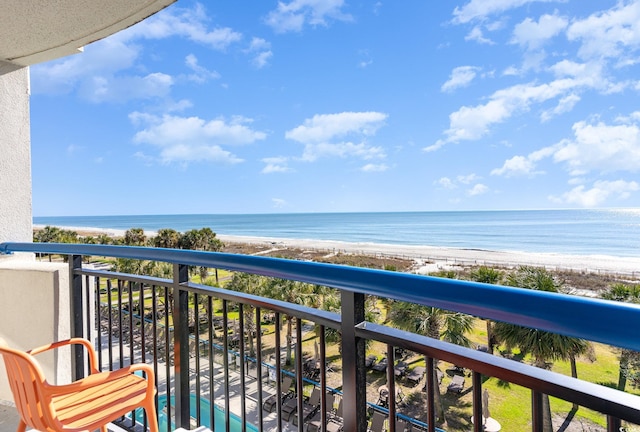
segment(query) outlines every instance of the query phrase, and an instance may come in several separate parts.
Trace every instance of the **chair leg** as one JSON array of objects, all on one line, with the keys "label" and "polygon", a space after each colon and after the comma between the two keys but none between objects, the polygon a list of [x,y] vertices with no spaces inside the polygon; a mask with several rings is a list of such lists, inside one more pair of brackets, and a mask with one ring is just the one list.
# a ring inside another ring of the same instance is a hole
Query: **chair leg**
[{"label": "chair leg", "polygon": [[103,426],[101,426],[100,429],[101,432],[107,432],[107,426],[105,425]]},{"label": "chair leg", "polygon": [[148,428],[150,432],[159,432],[158,419],[157,421],[156,413],[155,415],[156,411],[153,401],[150,407],[145,407],[145,412],[147,419],[148,424]]},{"label": "chair leg", "polygon": [[17,430],[17,432],[25,432],[26,430],[26,423],[21,420],[20,421]]}]

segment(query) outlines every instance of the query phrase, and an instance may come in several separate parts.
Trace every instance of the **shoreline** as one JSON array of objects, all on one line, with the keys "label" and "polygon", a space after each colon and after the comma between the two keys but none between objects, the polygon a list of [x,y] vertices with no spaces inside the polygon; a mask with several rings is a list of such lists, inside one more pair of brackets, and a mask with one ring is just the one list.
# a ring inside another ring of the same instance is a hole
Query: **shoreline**
[{"label": "shoreline", "polygon": [[[595,273],[603,272],[634,276],[640,272],[640,257],[620,257],[608,255],[573,255],[565,254],[454,248],[434,246],[403,245],[376,243],[364,243],[328,240],[282,238],[217,234],[220,241],[232,243],[257,244],[277,249],[293,248],[317,250],[325,250],[329,253],[338,253],[398,257],[414,260],[426,267],[441,268],[454,265],[484,265],[498,267],[514,267],[520,265],[543,267],[549,269],[583,271]],[[126,230],[89,227],[61,227],[57,228],[76,231],[80,236],[105,234],[114,237],[123,237]],[[156,236],[156,232],[144,230],[146,236]],[[34,230],[42,229],[45,225],[33,225]]]},{"label": "shoreline", "polygon": [[575,255],[548,253],[543,253],[451,248],[443,247],[345,242],[341,241],[260,237],[225,235],[216,235],[224,242],[259,244],[268,244],[276,248],[293,248],[323,250],[336,253],[340,252],[350,254],[379,255],[434,262],[439,267],[456,264],[512,267],[520,265],[526,265],[554,269],[613,273],[634,275],[640,272],[640,258],[632,257],[618,257],[606,255]]}]

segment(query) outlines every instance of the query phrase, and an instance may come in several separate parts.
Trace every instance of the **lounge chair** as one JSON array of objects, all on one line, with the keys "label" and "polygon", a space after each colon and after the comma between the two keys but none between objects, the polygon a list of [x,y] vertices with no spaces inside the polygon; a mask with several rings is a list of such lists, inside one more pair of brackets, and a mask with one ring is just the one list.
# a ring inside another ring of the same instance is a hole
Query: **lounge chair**
[{"label": "lounge chair", "polygon": [[[303,401],[303,411],[302,415],[303,421],[307,420],[312,416],[319,410],[320,406],[321,393],[319,387],[314,387],[308,401]],[[294,412],[288,417],[290,421],[293,414],[293,424],[297,426],[298,425],[297,404],[296,400],[296,408]]]},{"label": "lounge chair", "polygon": [[377,360],[377,356],[373,354],[369,355],[368,355],[365,360],[365,366],[366,368],[370,368],[374,366],[376,364]]},{"label": "lounge chair", "polygon": [[338,404],[338,407],[335,413],[331,416],[330,420],[327,424],[327,432],[341,432],[343,429],[343,399],[341,398]]},{"label": "lounge chair", "polygon": [[422,366],[417,366],[409,372],[406,376],[406,379],[411,382],[415,385],[418,385],[419,383],[422,379],[425,374],[426,368]]},{"label": "lounge chair", "polygon": [[386,357],[383,357],[380,361],[372,366],[372,369],[379,372],[383,372],[386,371],[387,365],[387,361]]},{"label": "lounge chair", "polygon": [[[436,379],[438,387],[442,382],[444,377],[444,373],[438,369],[435,370],[436,375]],[[425,391],[426,393],[427,388],[427,384],[425,381],[424,387],[423,385],[422,391]]]},{"label": "lounge chair", "polygon": [[[287,399],[292,395],[289,391],[294,379],[290,376],[285,376],[282,381],[281,388],[282,394],[281,392],[280,398],[283,403]],[[263,410],[270,412],[274,412],[277,406],[278,395],[274,394],[269,396],[264,400],[263,405]]]},{"label": "lounge chair", "polygon": [[[305,419],[306,431],[318,432],[323,430],[322,425],[321,410],[317,409],[313,414],[309,416]],[[327,391],[326,398],[326,405],[327,421],[329,421],[332,416],[335,397],[333,393]],[[297,424],[294,417],[294,425],[298,425]]]},{"label": "lounge chair", "polygon": [[[337,410],[333,413],[328,412],[328,419],[326,427],[326,432],[343,432],[343,399],[341,398],[339,402]],[[307,422],[307,432],[323,432],[320,415],[318,413],[316,418],[312,421]]]},{"label": "lounge chair", "polygon": [[411,423],[410,423],[403,419],[396,417],[395,427],[395,431],[398,432],[407,432],[411,431]]},{"label": "lounge chair", "polygon": [[454,392],[460,394],[464,389],[465,382],[465,378],[459,375],[454,375],[451,382],[447,387],[447,392]]},{"label": "lounge chair", "polygon": [[394,367],[394,374],[396,377],[400,377],[404,375],[405,374],[408,367],[407,363],[403,361],[398,361]]},{"label": "lounge chair", "polygon": [[387,418],[387,415],[379,411],[374,411],[373,414],[370,427],[369,430],[371,432],[383,432],[384,430],[384,424]]}]

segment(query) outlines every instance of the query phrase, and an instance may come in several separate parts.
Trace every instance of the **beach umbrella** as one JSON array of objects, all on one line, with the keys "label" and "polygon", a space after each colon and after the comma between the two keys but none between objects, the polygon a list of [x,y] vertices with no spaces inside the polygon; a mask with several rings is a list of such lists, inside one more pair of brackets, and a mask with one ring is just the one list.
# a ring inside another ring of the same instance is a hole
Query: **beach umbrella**
[{"label": "beach umbrella", "polygon": [[482,399],[482,406],[483,424],[485,423],[487,419],[491,417],[489,410],[488,403],[489,405],[489,395],[487,389],[485,388],[483,392]]}]

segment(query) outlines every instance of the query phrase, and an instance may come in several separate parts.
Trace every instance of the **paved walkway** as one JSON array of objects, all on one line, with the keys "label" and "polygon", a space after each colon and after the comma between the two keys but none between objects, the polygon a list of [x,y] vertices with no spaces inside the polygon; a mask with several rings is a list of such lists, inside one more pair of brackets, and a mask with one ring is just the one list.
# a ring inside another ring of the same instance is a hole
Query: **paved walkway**
[{"label": "paved walkway", "polygon": [[[255,364],[248,362],[245,368],[245,406],[247,422],[257,426],[261,409],[258,405],[258,382],[256,378],[256,372]],[[236,356],[230,356],[229,363],[229,398],[230,412],[241,418],[242,398],[240,367],[236,362]],[[225,409],[225,377],[223,365],[214,362],[213,387],[213,400],[216,405],[223,410]],[[208,401],[211,387],[208,357],[202,356],[200,360],[199,374],[200,378],[200,397]],[[158,395],[166,396],[167,384],[166,363],[158,363]],[[276,393],[275,383],[269,379],[267,368],[263,367],[262,387],[263,393],[263,400]],[[263,423],[265,432],[277,431],[277,415],[263,410]],[[196,371],[196,358],[192,357],[189,366],[191,374],[190,385],[192,394],[196,394],[195,382],[198,375]],[[282,420],[283,431],[290,432],[299,430],[294,424]],[[114,368],[119,368],[119,358],[113,358]],[[125,345],[123,352],[128,353],[130,349]],[[172,377],[175,372],[172,365],[170,371]],[[218,354],[216,359],[220,359]]]}]

